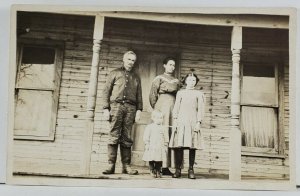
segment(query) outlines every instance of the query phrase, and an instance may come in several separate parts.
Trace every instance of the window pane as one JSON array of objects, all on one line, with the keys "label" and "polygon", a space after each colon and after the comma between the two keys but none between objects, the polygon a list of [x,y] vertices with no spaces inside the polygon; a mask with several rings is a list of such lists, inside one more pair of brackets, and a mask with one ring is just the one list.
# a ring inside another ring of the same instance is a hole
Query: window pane
[{"label": "window pane", "polygon": [[276,102],[277,100],[275,96],[277,95],[275,85],[275,78],[259,77],[245,76],[243,77],[242,94],[242,104],[251,104],[264,105],[269,106],[278,104]]},{"label": "window pane", "polygon": [[277,148],[277,138],[278,140],[277,133],[277,109],[271,108],[256,107],[252,107],[242,106],[241,122],[242,142],[243,146],[254,147],[260,147]]},{"label": "window pane", "polygon": [[241,100],[242,104],[248,104],[268,106],[277,106],[278,96],[277,92],[275,74],[275,67],[273,66],[254,66],[246,65],[243,69],[243,77],[241,93]]},{"label": "window pane", "polygon": [[44,136],[48,136],[51,131],[52,126],[52,106],[53,102],[52,97],[52,91],[25,90],[20,89],[18,93],[18,97],[16,101],[15,118],[15,135],[25,135]]},{"label": "window pane", "polygon": [[27,47],[23,47],[22,63],[27,64],[53,64],[55,59],[55,49],[51,48],[35,47],[31,47],[25,46]]},{"label": "window pane", "polygon": [[262,77],[275,77],[274,66],[267,66],[249,65],[247,67],[247,65],[243,67],[243,76],[247,76]]},{"label": "window pane", "polygon": [[54,88],[55,67],[55,64],[21,64],[20,67],[17,80],[17,88],[31,88],[46,89],[50,89]]}]

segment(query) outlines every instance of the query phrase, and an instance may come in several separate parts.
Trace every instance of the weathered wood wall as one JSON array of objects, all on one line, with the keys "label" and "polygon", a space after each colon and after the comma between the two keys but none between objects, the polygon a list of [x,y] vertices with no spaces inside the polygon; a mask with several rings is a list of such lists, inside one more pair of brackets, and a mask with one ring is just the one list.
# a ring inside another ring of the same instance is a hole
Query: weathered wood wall
[{"label": "weathered wood wall", "polygon": [[86,130],[85,119],[86,101],[88,84],[92,55],[92,48],[94,21],[94,17],[87,17],[49,14],[29,13],[18,13],[17,23],[19,31],[25,28],[31,28],[29,33],[20,35],[20,38],[32,38],[50,40],[57,40],[64,41],[65,45],[63,67],[59,101],[55,139],[54,141],[38,141],[14,140],[14,172],[38,173],[47,174],[71,174],[76,175],[80,170],[82,162],[81,157],[82,151],[83,135]]}]

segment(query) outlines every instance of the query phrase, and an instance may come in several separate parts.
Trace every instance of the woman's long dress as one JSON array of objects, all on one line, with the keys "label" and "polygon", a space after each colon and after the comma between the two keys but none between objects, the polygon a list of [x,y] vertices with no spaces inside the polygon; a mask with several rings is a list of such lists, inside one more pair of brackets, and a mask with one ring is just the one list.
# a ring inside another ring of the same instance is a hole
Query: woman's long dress
[{"label": "woman's long dress", "polygon": [[[175,101],[177,91],[180,89],[181,85],[180,86],[180,81],[176,78],[168,74],[163,74],[158,76],[153,80],[149,96],[149,99],[151,107],[162,112],[164,117],[163,124],[166,128],[165,127],[165,131],[167,134],[169,140],[172,130],[170,127],[167,126],[172,126],[172,119],[173,121],[172,113]],[[171,162],[174,163],[174,161],[171,161],[171,150],[168,150],[168,152],[166,160],[168,160],[163,163],[163,168],[170,167],[171,167]]]}]

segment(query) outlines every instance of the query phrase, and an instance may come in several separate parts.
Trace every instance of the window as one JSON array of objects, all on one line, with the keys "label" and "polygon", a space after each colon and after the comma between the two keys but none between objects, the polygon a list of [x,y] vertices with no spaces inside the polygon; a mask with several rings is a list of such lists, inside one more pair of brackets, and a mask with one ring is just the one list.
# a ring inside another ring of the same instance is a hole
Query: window
[{"label": "window", "polygon": [[243,151],[264,153],[267,154],[278,154],[280,146],[279,143],[280,134],[279,125],[279,117],[280,107],[278,102],[279,99],[278,64],[266,64],[258,65],[244,64],[242,70],[241,97],[241,126]]},{"label": "window", "polygon": [[14,139],[47,140],[54,140],[54,137],[56,125],[56,117],[58,105],[59,87],[60,87],[63,53],[63,44],[59,42],[39,40],[29,40],[21,40],[18,45],[19,57],[18,55],[15,95],[15,109],[14,132]]}]

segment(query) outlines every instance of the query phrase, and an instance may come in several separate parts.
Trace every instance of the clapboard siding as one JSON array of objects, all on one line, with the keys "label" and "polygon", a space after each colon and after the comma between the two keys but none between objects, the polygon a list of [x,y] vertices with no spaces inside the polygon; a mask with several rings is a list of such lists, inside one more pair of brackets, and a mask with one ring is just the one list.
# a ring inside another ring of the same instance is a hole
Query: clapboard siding
[{"label": "clapboard siding", "polygon": [[[284,107],[284,126],[285,144],[286,149],[288,152],[289,146],[289,71],[288,58],[286,58],[284,62]],[[288,153],[287,151],[286,153]]]},{"label": "clapboard siding", "polygon": [[65,45],[63,66],[57,118],[57,123],[55,137],[55,141],[36,141],[14,140],[14,172],[45,174],[67,174],[74,175],[81,171],[82,160],[81,158],[83,141],[81,140],[86,129],[85,113],[87,92],[90,68],[92,57],[92,39],[94,23],[94,17],[85,17],[62,15],[31,13],[20,13],[18,16],[18,27],[23,28],[30,27],[30,32],[20,36],[23,38],[33,38],[50,40],[57,40],[64,41]]},{"label": "clapboard siding", "polygon": [[[268,64],[272,64],[276,63],[279,66],[284,66],[284,111],[284,136],[286,147],[285,154],[288,154],[288,143],[289,139],[288,126],[289,99],[288,84],[289,79],[288,70],[288,30],[280,30],[249,28],[244,28],[243,33],[243,44],[242,63],[247,63],[255,65]],[[253,177],[265,179],[271,178],[276,179],[289,179],[289,171],[288,158],[283,159],[274,157],[273,158],[252,156],[242,156],[242,177],[245,178],[253,178]]]}]

